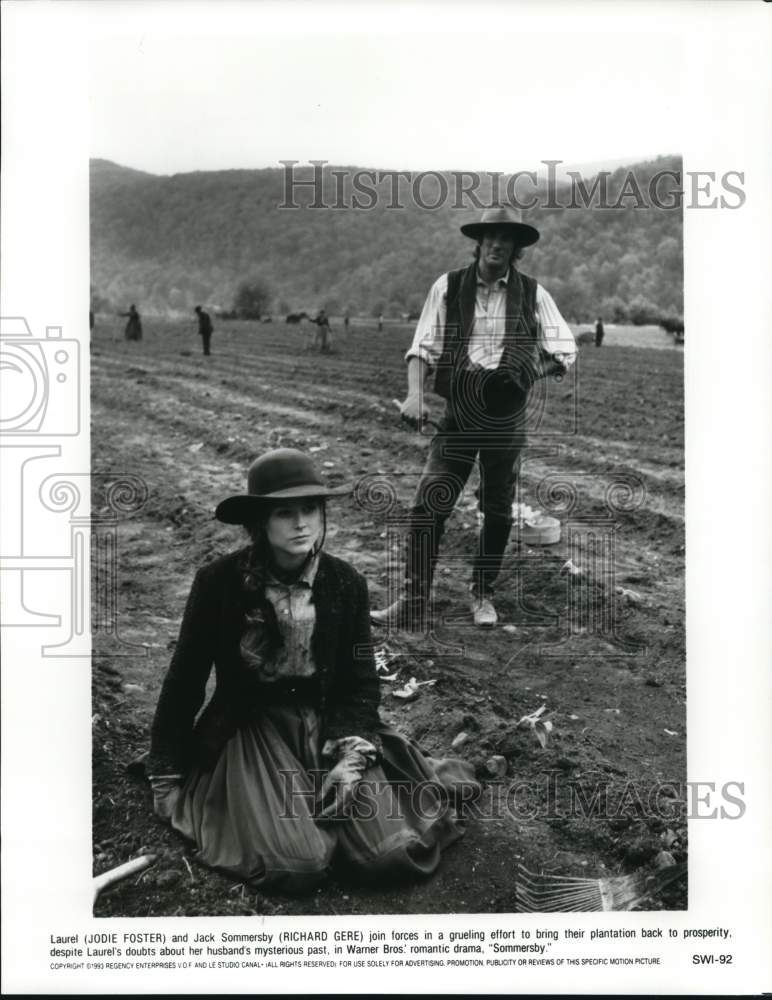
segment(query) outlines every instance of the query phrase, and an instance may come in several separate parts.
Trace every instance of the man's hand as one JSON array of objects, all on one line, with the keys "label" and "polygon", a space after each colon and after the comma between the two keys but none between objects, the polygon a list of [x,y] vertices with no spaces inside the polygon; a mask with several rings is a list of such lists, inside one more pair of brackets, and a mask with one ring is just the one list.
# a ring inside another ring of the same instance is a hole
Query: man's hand
[{"label": "man's hand", "polygon": [[423,389],[428,369],[427,363],[420,356],[413,356],[409,358],[407,372],[407,396],[404,402],[393,401],[400,411],[401,418],[407,425],[420,430],[430,414],[423,402]]},{"label": "man's hand", "polygon": [[424,403],[421,393],[415,394],[408,394],[404,402],[400,403],[397,399],[393,401],[400,411],[401,419],[410,426],[419,429],[421,428],[428,418],[430,412]]},{"label": "man's hand", "polygon": [[563,356],[559,351],[554,354],[544,354],[540,359],[537,365],[536,372],[536,380],[552,375],[564,376],[566,372],[566,367],[563,361]]}]

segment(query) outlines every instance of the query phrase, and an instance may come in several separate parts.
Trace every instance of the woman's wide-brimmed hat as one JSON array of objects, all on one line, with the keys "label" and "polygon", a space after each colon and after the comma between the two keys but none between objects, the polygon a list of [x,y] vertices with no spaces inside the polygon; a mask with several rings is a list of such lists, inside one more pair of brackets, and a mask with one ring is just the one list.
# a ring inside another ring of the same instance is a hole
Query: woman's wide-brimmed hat
[{"label": "woman's wide-brimmed hat", "polygon": [[523,247],[536,243],[540,237],[539,231],[534,227],[522,221],[522,213],[520,209],[510,206],[496,206],[485,210],[479,221],[465,224],[460,227],[461,232],[466,236],[476,240],[481,240],[486,230],[492,228],[505,228],[509,230],[516,241],[517,245]]},{"label": "woman's wide-brimmed hat", "polygon": [[265,501],[305,498],[323,498],[347,495],[354,489],[350,486],[330,487],[322,479],[317,471],[311,458],[299,450],[284,448],[270,451],[257,458],[249,468],[247,482],[247,493],[229,497],[219,504],[215,512],[216,518],[224,523],[235,524],[248,524],[265,506]]}]

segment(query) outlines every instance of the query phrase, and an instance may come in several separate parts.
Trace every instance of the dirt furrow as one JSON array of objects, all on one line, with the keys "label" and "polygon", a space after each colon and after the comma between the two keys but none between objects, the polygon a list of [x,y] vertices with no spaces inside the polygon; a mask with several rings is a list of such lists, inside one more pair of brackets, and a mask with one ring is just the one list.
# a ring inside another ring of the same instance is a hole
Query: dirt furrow
[{"label": "dirt furrow", "polygon": [[[315,454],[327,475],[348,479],[380,470],[395,483],[398,510],[406,509],[429,441],[400,430],[389,399],[405,390],[402,352],[411,337],[407,327],[387,340],[359,332],[348,339],[349,354],[322,359],[301,351],[308,333],[275,327],[269,332],[217,325],[212,359],[202,359],[190,324],[161,323],[142,346],[97,338],[93,360],[93,470],[137,472],[150,487],[146,507],[119,525],[119,633],[137,655],[113,657],[108,636],[95,636],[95,868],[110,868],[149,843],[160,848],[168,872],[180,871],[179,883],[124,885],[100,898],[98,915],[281,913],[506,912],[513,910],[515,864],[592,876],[634,870],[654,858],[668,829],[675,831],[675,853],[685,858],[685,744],[683,590],[683,512],[680,505],[681,358],[667,353],[616,348],[582,354],[578,435],[564,439],[555,461],[535,453],[523,469],[524,500],[534,502],[540,480],[551,474],[577,481],[576,517],[596,518],[603,512],[607,488],[621,470],[640,473],[647,495],[640,509],[615,513],[615,578],[604,575],[589,538],[570,551],[567,540],[548,550],[510,546],[497,598],[501,626],[486,632],[473,629],[467,607],[467,578],[477,532],[473,480],[450,520],[437,573],[434,630],[427,634],[376,635],[392,651],[398,677],[436,680],[415,703],[401,704],[383,684],[383,716],[435,754],[447,754],[460,731],[468,735],[458,753],[480,768],[492,752],[506,756],[508,783],[486,782],[483,798],[463,840],[429,884],[353,891],[337,882],[311,900],[229,894],[227,880],[198,866],[191,851],[153,818],[146,789],[125,776],[125,764],[147,741],[149,723],[195,567],[242,544],[241,532],[212,520],[212,510],[221,497],[242,487],[246,464],[260,449],[280,444],[328,446]],[[332,509],[328,546],[366,573],[375,603],[383,599],[400,574],[399,544],[390,565],[386,517],[346,499]],[[590,794],[601,782],[613,800],[608,816],[564,809],[573,787]],[[554,723],[553,742],[545,749],[516,722],[544,703]],[[543,428],[562,429],[570,396],[551,397]],[[663,781],[672,784],[669,813],[646,807],[646,793]],[[589,572],[574,580],[560,571],[570,554]],[[614,581],[639,592],[635,602],[613,592]],[[654,904],[683,907],[684,895]],[[505,806],[513,780],[520,798]],[[196,872],[194,885],[183,867],[184,857]]]}]

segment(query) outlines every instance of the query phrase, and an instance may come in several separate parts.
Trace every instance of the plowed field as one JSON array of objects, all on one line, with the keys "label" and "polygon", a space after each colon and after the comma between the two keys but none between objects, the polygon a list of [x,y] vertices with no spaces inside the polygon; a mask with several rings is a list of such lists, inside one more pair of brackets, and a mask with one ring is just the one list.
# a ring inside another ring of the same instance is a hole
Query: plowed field
[{"label": "plowed field", "polygon": [[[404,351],[412,336],[408,326],[358,326],[336,338],[336,353],[323,357],[310,351],[311,332],[299,326],[216,321],[211,357],[203,357],[194,323],[145,320],[145,340],[126,343],[121,320],[99,317],[92,339],[92,468],[96,474],[141,476],[149,492],[142,508],[118,524],[118,638],[94,637],[94,871],[102,872],[148,848],[161,855],[153,868],[101,895],[96,915],[181,915],[513,912],[518,861],[535,871],[600,878],[652,867],[665,847],[676,861],[686,859],[683,447],[683,359],[680,351],[611,346],[583,348],[575,373],[533,393],[531,447],[520,476],[521,501],[550,509],[563,521],[563,539],[551,548],[530,547],[513,536],[496,599],[500,623],[494,630],[474,630],[467,606],[468,569],[477,527],[473,480],[448,524],[436,581],[435,631],[381,636],[399,679],[383,682],[383,716],[435,756],[446,756],[460,731],[469,737],[452,752],[481,768],[493,753],[507,758],[508,777],[486,781],[483,797],[469,816],[466,838],[446,852],[439,874],[422,885],[362,889],[335,881],[308,899],[256,894],[196,864],[193,849],[153,817],[149,789],[126,773],[126,765],[147,746],[149,725],[194,571],[201,564],[245,543],[238,530],[213,521],[216,502],[243,489],[248,461],[272,445],[309,448],[331,482],[362,480],[357,496],[331,505],[327,548],[364,572],[375,607],[394,596],[400,566],[394,531],[409,502],[430,438],[401,429],[391,399],[404,397]],[[544,704],[554,730],[546,748],[517,721]],[[412,676],[433,681],[413,703],[402,703],[390,692]],[[687,900],[683,886],[646,903],[645,908],[682,908]],[[581,574],[560,572],[569,558]]]}]

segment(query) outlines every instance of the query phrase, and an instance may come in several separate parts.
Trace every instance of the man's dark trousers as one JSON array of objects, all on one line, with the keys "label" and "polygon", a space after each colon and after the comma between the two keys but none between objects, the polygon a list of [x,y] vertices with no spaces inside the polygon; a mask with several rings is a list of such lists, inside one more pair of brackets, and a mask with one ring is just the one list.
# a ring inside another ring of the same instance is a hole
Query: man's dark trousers
[{"label": "man's dark trousers", "polygon": [[210,355],[211,332],[204,332],[201,334],[203,343],[203,355]]},{"label": "man's dark trousers", "polygon": [[408,600],[428,601],[441,539],[446,521],[461,494],[478,456],[480,469],[479,507],[484,517],[472,574],[473,592],[479,596],[490,596],[501,567],[512,524],[512,509],[521,451],[525,444],[524,421],[526,395],[501,378],[501,373],[477,371],[463,374],[430,446],[429,455],[416,491],[407,536],[405,595]]}]

